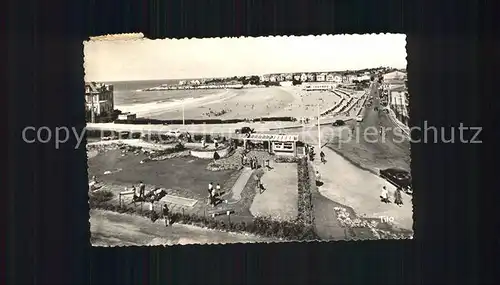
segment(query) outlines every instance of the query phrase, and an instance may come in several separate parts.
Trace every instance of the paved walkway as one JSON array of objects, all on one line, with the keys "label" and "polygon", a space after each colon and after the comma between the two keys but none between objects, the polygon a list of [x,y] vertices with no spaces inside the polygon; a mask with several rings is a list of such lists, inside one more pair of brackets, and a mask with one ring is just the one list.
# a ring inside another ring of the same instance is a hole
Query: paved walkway
[{"label": "paved walkway", "polygon": [[313,207],[314,223],[315,228],[318,235],[321,239],[326,240],[342,240],[346,239],[346,230],[339,223],[334,208],[338,205],[334,203],[334,202],[323,196],[319,193],[313,193],[312,198]]},{"label": "paved walkway", "polygon": [[157,245],[175,245],[198,244],[218,244],[237,243],[266,242],[277,241],[272,239],[260,237],[248,234],[231,233],[175,223],[167,228],[164,224],[164,220],[160,219],[153,223],[147,218],[134,215],[122,214],[107,211],[97,210],[90,210],[90,219],[91,241],[93,246],[134,246]]},{"label": "paved walkway", "polygon": [[413,220],[413,209],[411,197],[405,193],[402,193],[404,205],[400,207],[393,203],[387,204],[380,202],[380,193],[382,186],[386,186],[390,193],[390,200],[394,201],[393,195],[395,190],[394,186],[385,180],[370,172],[360,169],[330,149],[326,147],[322,149],[326,156],[327,163],[323,164],[317,160],[313,163],[321,175],[322,179],[323,185],[319,187],[319,191],[324,197],[341,204],[351,207],[360,217],[373,218],[387,217],[394,218],[394,224],[402,229],[412,230]]},{"label": "paved walkway", "polygon": [[268,217],[274,218],[272,219],[289,221],[294,220],[298,214],[298,200],[297,177],[297,163],[275,163],[272,170],[265,171],[261,179],[262,183],[265,188],[263,192],[256,195],[250,207],[250,211],[253,216]]},{"label": "paved walkway", "polygon": [[230,203],[233,202],[233,203],[239,201],[241,198],[241,194],[251,176],[252,178],[253,170],[248,167],[244,167],[240,175],[233,186],[230,193],[232,195],[228,202]]}]

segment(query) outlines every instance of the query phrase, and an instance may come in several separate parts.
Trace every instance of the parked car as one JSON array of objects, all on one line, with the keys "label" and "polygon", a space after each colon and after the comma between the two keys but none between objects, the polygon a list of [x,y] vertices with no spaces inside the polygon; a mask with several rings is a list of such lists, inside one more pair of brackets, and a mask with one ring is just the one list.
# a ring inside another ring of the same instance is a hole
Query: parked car
[{"label": "parked car", "polygon": [[170,130],[172,131],[168,131],[166,135],[169,136],[179,138],[182,134],[183,133],[179,130]]},{"label": "parked car", "polygon": [[346,123],[342,120],[337,120],[331,124],[334,126],[344,126],[345,124]]},{"label": "parked car", "polygon": [[408,171],[396,168],[387,168],[389,169],[380,170],[380,176],[391,183],[397,187],[401,187],[404,191],[410,194],[412,194],[411,183],[412,180],[411,175]]},{"label": "parked car", "polygon": [[236,129],[235,132],[237,134],[243,134],[254,133],[255,131],[255,130],[249,127],[243,127],[240,129]]},{"label": "parked car", "polygon": [[130,132],[128,131],[120,131],[118,135],[119,139],[125,139],[130,138]]}]

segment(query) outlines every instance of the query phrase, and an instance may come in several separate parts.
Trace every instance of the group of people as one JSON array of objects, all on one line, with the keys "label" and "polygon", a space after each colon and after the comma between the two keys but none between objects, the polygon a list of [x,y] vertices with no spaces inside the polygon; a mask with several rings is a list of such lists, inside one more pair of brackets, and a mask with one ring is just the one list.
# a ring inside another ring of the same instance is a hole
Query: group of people
[{"label": "group of people", "polygon": [[[214,137],[213,141],[215,149],[217,149],[219,145],[219,141],[215,138]],[[207,146],[206,141],[203,137],[201,140],[202,148],[206,148]]]},{"label": "group of people", "polygon": [[[311,161],[315,161],[314,160],[316,154],[313,146],[306,146],[306,151],[309,157],[310,162]],[[324,152],[322,151],[320,151],[320,155],[321,163],[326,163],[326,156]]]},{"label": "group of people", "polygon": [[245,166],[245,165],[249,165],[251,168],[252,169],[257,169],[259,166],[258,161],[256,157],[251,157],[249,158],[244,152],[241,157],[241,164]]},{"label": "group of people", "polygon": [[[145,184],[141,181],[140,181],[138,186],[137,189],[135,185],[132,186],[133,196],[132,204],[138,201],[143,200],[145,195]],[[138,187],[138,192],[137,190]]]},{"label": "group of people", "polygon": [[221,192],[221,187],[219,183],[214,187],[213,183],[211,181],[208,185],[208,191],[209,195],[208,196],[209,200],[209,204],[215,207],[217,203],[217,197],[220,196]]},{"label": "group of people", "polygon": [[[399,186],[395,191],[394,196],[394,203],[399,206],[403,205],[402,196],[402,190]],[[391,203],[389,199],[389,193],[385,185],[384,187],[383,185],[382,190],[380,195],[381,201],[382,202],[387,203]]]},{"label": "group of people", "polygon": [[[134,203],[138,201],[144,201],[145,195],[145,185],[141,180],[137,188],[134,184],[132,187],[133,194],[133,198],[132,203]],[[161,212],[166,226],[169,226],[171,222],[170,221],[169,209],[167,205],[165,204],[164,204]],[[153,212],[154,212],[153,202],[155,199],[154,195],[158,194],[153,192],[153,196],[149,205],[149,209],[151,213],[150,217],[153,222],[154,220],[154,216]]]}]

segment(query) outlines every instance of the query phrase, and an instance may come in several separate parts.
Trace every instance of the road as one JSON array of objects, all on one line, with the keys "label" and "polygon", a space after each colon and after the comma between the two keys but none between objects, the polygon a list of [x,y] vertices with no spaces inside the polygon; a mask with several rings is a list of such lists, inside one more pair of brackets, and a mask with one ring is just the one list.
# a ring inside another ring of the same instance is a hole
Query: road
[{"label": "road", "polygon": [[[350,161],[364,168],[377,172],[381,169],[392,167],[400,168],[410,171],[410,144],[407,136],[394,123],[385,112],[381,110],[378,87],[378,83],[372,83],[369,95],[373,101],[373,105],[365,108],[362,122],[349,122],[348,124],[350,129],[354,129],[354,132],[342,132],[342,136],[335,136],[331,137],[328,147],[334,150]],[[381,126],[384,131],[381,136],[379,133]]]},{"label": "road", "polygon": [[369,218],[379,218],[383,217],[394,218],[394,223],[397,227],[408,230],[412,230],[413,221],[412,216],[412,197],[402,192],[404,205],[398,206],[393,203],[387,204],[381,202],[379,198],[382,186],[386,186],[390,193],[392,202],[395,188],[392,184],[371,172],[363,170],[357,167],[328,147],[324,147],[323,150],[326,156],[326,163],[322,164],[317,159],[313,163],[315,168],[320,172],[323,185],[318,188],[319,192],[325,197],[333,201],[352,208],[358,216]]},{"label": "road", "polygon": [[[229,124],[212,124],[172,125],[162,125],[126,124],[104,123],[87,123],[86,130],[118,131],[141,132],[149,132],[153,133],[158,132],[165,132],[176,130],[186,131],[192,133],[203,133],[208,134],[212,133],[223,134],[234,134],[236,129],[240,129],[247,126],[254,129],[257,132],[267,132],[272,131],[273,133],[280,132],[284,129],[289,129],[291,128],[296,130],[302,128],[302,124],[295,122],[283,122],[277,121],[275,122],[245,122]],[[343,116],[333,116],[331,117],[323,118],[320,120],[320,124],[328,125],[339,119],[347,120],[350,117]],[[313,122],[309,125],[315,126],[316,122]]]},{"label": "road", "polygon": [[272,240],[255,236],[224,232],[206,229],[188,225],[176,224],[166,228],[162,219],[152,223],[149,219],[135,215],[123,214],[100,210],[90,210],[91,236],[91,242],[93,246],[133,246],[156,245],[175,245],[198,244],[235,243],[258,242],[270,242]]}]

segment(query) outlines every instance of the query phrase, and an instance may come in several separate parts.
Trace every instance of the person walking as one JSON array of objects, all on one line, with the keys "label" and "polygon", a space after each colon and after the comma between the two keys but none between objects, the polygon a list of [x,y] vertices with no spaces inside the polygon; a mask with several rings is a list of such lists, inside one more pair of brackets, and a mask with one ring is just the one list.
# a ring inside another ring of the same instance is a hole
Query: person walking
[{"label": "person walking", "polygon": [[386,203],[390,203],[389,198],[389,194],[387,188],[386,190],[386,186],[383,186],[382,189],[380,196],[382,202]]},{"label": "person walking", "polygon": [[216,139],[212,140],[214,141],[214,146],[216,150],[218,147],[218,140]]},{"label": "person walking", "polygon": [[398,187],[395,192],[395,204],[399,206],[403,205],[401,189],[402,188]]},{"label": "person walking", "polygon": [[323,164],[326,163],[325,156],[325,154],[322,150],[320,153],[321,161]]},{"label": "person walking", "polygon": [[145,186],[143,182],[141,181],[140,180],[139,189],[139,197],[142,198],[144,197],[145,193]]},{"label": "person walking", "polygon": [[165,226],[169,226],[170,224],[169,208],[168,208],[167,204],[164,204],[162,210],[162,214],[164,219],[165,225]]}]

